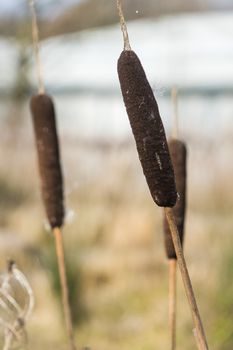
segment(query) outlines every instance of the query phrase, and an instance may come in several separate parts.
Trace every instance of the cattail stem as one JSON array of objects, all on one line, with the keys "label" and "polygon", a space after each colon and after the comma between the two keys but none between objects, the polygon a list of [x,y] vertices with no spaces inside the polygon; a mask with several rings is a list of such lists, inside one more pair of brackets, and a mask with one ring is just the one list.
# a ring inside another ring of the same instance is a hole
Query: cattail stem
[{"label": "cattail stem", "polygon": [[197,336],[196,340],[199,350],[208,350],[208,346],[207,341],[199,312],[194,293],[186,263],[181,244],[179,236],[172,209],[167,207],[168,208],[164,208],[166,217],[169,225],[172,237],[173,243],[175,248],[178,264],[181,274],[186,294],[190,307]]},{"label": "cattail stem", "polygon": [[122,6],[122,0],[117,0],[117,7],[119,15],[120,21],[121,30],[123,34],[124,44],[124,50],[131,50],[127,28],[127,27],[124,16]]},{"label": "cattail stem", "polygon": [[54,228],[53,231],[55,237],[56,249],[58,264],[59,270],[60,280],[62,291],[63,310],[64,310],[65,321],[70,344],[70,350],[76,350],[74,339],[73,325],[72,321],[71,312],[69,301],[69,297],[67,279],[65,263],[64,248],[61,229],[59,228]]},{"label": "cattail stem", "polygon": [[172,89],[171,93],[172,97],[173,115],[173,133],[172,131],[173,137],[174,139],[178,139],[179,130],[178,115],[178,91],[176,86],[173,86]]},{"label": "cattail stem", "polygon": [[171,346],[171,350],[175,350],[176,348],[176,279],[177,263],[176,259],[169,259],[169,326],[170,332]]},{"label": "cattail stem", "polygon": [[40,54],[39,37],[39,31],[37,22],[37,18],[35,6],[35,0],[28,0],[30,7],[31,11],[32,29],[32,34],[34,50],[35,56],[37,73],[38,85],[38,92],[39,94],[43,94],[45,91],[44,83],[42,75],[42,66],[40,58]]}]

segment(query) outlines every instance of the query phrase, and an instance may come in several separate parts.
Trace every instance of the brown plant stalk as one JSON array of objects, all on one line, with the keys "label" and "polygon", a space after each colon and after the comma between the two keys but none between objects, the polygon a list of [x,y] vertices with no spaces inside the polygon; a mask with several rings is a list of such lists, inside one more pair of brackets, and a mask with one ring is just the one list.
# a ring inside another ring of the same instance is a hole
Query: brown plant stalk
[{"label": "brown plant stalk", "polygon": [[120,24],[123,36],[124,46],[124,50],[131,50],[129,39],[127,27],[124,16],[122,5],[122,0],[117,0],[117,6],[120,22]]},{"label": "brown plant stalk", "polygon": [[[177,202],[173,211],[179,231],[179,236],[183,244],[186,201],[186,147],[184,143],[179,140],[178,113],[177,90],[176,86],[173,86],[171,94],[173,111],[173,123],[172,138],[169,143],[170,154],[172,159],[176,182],[177,190],[179,193],[179,199]],[[172,242],[171,234],[165,216],[164,220],[164,224],[165,246],[168,259],[169,281],[169,295],[168,310],[169,320],[170,340],[171,350],[176,350],[176,325],[177,313],[176,309],[177,301],[177,261],[173,243]]]},{"label": "brown plant stalk", "polygon": [[43,94],[45,91],[44,83],[42,73],[42,66],[40,58],[40,54],[39,37],[39,32],[38,28],[36,11],[35,6],[35,0],[28,0],[31,11],[32,29],[32,36],[34,49],[36,64],[37,73],[38,85],[38,90],[39,94]]},{"label": "brown plant stalk", "polygon": [[208,346],[207,341],[202,322],[196,301],[192,285],[187,267],[180,240],[178,231],[172,209],[167,207],[168,208],[164,208],[166,217],[169,225],[176,254],[179,267],[183,282],[187,298],[189,303],[195,329],[197,335],[196,339],[199,350],[208,350]]},{"label": "brown plant stalk", "polygon": [[170,332],[171,346],[171,350],[175,350],[176,348],[176,279],[177,263],[176,259],[170,259],[169,262],[169,326]]},{"label": "brown plant stalk", "polygon": [[65,264],[64,247],[62,233],[60,228],[55,228],[54,227],[53,232],[55,238],[56,246],[56,251],[58,263],[60,280],[62,289],[62,294],[63,306],[65,318],[66,326],[68,334],[70,341],[70,347],[72,350],[76,350],[76,348],[74,340],[74,336],[72,320],[71,311],[69,303],[69,293],[67,280]]}]

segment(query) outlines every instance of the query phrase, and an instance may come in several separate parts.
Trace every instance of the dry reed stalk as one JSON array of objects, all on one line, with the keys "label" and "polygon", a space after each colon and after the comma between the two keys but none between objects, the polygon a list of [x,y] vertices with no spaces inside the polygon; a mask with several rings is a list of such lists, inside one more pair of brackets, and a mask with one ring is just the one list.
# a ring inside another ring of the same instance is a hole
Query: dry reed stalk
[{"label": "dry reed stalk", "polygon": [[[194,322],[197,332],[197,344],[200,350],[207,350],[208,346],[193,291],[181,245],[179,235],[171,208],[175,205],[177,198],[173,167],[171,161],[163,125],[159,113],[158,107],[153,92],[147,79],[143,68],[135,52],[129,49],[125,50],[125,35],[124,37],[124,51],[122,52],[118,61],[118,73],[122,94],[136,144],[139,157],[153,200],[160,206],[164,206],[166,215],[172,235],[172,238],[178,260],[179,266]],[[122,6],[122,1],[117,2],[120,19],[121,29],[124,34],[125,28],[125,21],[122,20],[123,15]]]},{"label": "dry reed stalk", "polygon": [[45,93],[44,84],[41,71],[42,71],[39,52],[39,34],[34,0],[28,0],[31,8],[33,41],[35,54],[38,79],[38,95],[31,97],[31,108],[37,148],[39,169],[41,182],[42,195],[48,219],[54,234],[55,240],[57,257],[62,294],[63,308],[67,333],[71,350],[76,350],[74,338],[73,326],[69,301],[69,291],[67,282],[64,249],[61,230],[63,224],[64,216],[63,191],[63,179],[60,161],[59,142],[56,129],[56,124],[55,111],[52,99]]},{"label": "dry reed stalk", "polygon": [[176,264],[177,263],[176,259],[170,259],[169,262],[169,326],[170,332],[171,346],[171,350],[175,350],[176,348],[176,269],[177,271]]},{"label": "dry reed stalk", "polygon": [[[177,190],[179,195],[179,199],[177,200],[176,204],[172,209],[175,219],[176,223],[179,233],[179,237],[182,245],[183,245],[184,231],[185,212],[186,204],[186,148],[185,144],[181,141],[172,139],[169,143],[169,148],[173,164],[175,175]],[[168,260],[169,260],[169,270],[174,268],[171,262],[176,261],[176,254],[169,226],[165,216],[164,219],[164,228],[165,248]],[[173,289],[174,294],[173,296],[174,300],[176,297],[176,291]],[[169,307],[173,305],[170,302]],[[170,271],[169,273],[171,274],[174,272]],[[170,327],[174,324],[170,323]],[[173,332],[171,329],[171,335]],[[172,347],[173,350],[176,348]],[[174,304],[176,304],[175,300]],[[169,314],[171,313],[169,310]],[[171,293],[170,296],[171,299]],[[173,345],[173,339],[172,342]]]},{"label": "dry reed stalk", "polygon": [[53,233],[55,238],[56,252],[59,271],[59,275],[62,293],[62,297],[63,311],[64,312],[66,329],[69,341],[70,350],[76,350],[76,347],[74,337],[74,329],[73,324],[70,304],[69,299],[69,289],[67,281],[67,276],[65,260],[64,247],[61,229],[62,228],[56,227],[53,228]]},{"label": "dry reed stalk", "polygon": [[64,246],[63,242],[62,233],[60,229],[58,228],[54,228],[53,231],[55,237],[56,247],[56,252],[58,261],[59,269],[59,273],[63,294],[62,292],[63,306],[64,312],[66,325],[70,342],[70,346],[72,350],[76,350],[74,339],[73,327],[72,320],[71,312],[69,302],[69,294],[67,280],[65,265]]},{"label": "dry reed stalk", "polygon": [[[173,117],[173,138],[169,142],[169,149],[173,165],[175,175],[176,185],[179,197],[173,209],[173,211],[179,233],[181,244],[183,244],[185,215],[186,209],[186,183],[187,179],[186,172],[186,166],[187,152],[185,143],[178,139],[178,119],[177,96],[177,89],[173,86],[172,93]],[[174,318],[171,322],[171,315],[176,318],[176,310],[172,310],[176,304],[176,282],[172,278],[176,279],[176,272],[173,270],[176,269],[176,255],[169,226],[165,215],[164,220],[164,228],[165,248],[169,264],[169,280],[169,325],[171,337],[171,349],[175,350],[176,344],[176,330],[175,328],[176,322]]]},{"label": "dry reed stalk", "polygon": [[45,91],[42,73],[42,67],[40,57],[39,35],[39,33],[37,22],[37,18],[35,6],[35,0],[28,0],[31,11],[32,27],[32,36],[34,48],[36,63],[37,74],[38,82],[38,86],[39,94],[43,94]]},{"label": "dry reed stalk", "polygon": [[124,45],[124,50],[131,50],[127,28],[127,27],[124,16],[123,11],[122,4],[122,0],[117,0],[117,7],[119,15],[121,30],[122,30]]},{"label": "dry reed stalk", "polygon": [[175,221],[174,215],[171,208],[164,208],[166,217],[170,228],[171,233],[176,254],[178,263],[182,278],[185,289],[186,295],[189,302],[194,324],[196,331],[197,335],[196,339],[199,350],[208,350],[208,345],[199,311],[197,305],[196,300],[191,282],[186,263],[181,244],[177,227]]}]

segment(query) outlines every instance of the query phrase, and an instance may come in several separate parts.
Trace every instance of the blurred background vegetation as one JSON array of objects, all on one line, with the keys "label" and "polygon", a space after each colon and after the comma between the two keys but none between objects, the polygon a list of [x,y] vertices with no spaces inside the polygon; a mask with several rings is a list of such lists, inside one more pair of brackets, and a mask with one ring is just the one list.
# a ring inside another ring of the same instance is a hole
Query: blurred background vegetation
[{"label": "blurred background vegetation", "polygon": [[[88,28],[109,25],[118,21],[114,0],[70,0],[66,1],[62,0],[42,0],[37,2],[38,11],[41,21],[41,36],[45,37],[78,31]],[[194,0],[165,0],[161,2],[158,1],[148,0],[145,3],[140,0],[124,0],[124,10],[126,17],[130,20],[141,18],[154,18],[162,15],[194,11],[214,11],[233,10],[233,5],[231,0],[208,0],[204,1]],[[15,35],[21,25],[26,22],[24,17],[28,14],[27,5],[27,1],[21,0],[16,3],[11,0],[2,5],[3,9],[1,19],[0,32],[6,35]],[[8,15],[3,12],[6,7]],[[10,9],[15,8],[15,13]],[[135,7],[138,12],[135,12]]]},{"label": "blurred background vegetation", "polygon": [[[122,47],[115,0],[59,1],[38,0],[37,5],[40,27],[43,70],[48,91],[53,94],[56,103],[66,191],[67,218],[64,229],[71,303],[76,327],[76,338],[79,348],[85,345],[98,350],[132,349],[145,350],[169,348],[167,304],[168,287],[167,264],[163,246],[162,211],[153,205],[141,170],[120,93],[116,73],[116,62]],[[189,151],[188,180],[188,205],[185,246],[185,251],[211,350],[233,350],[233,225],[232,214],[233,202],[232,187],[233,165],[231,161],[233,150],[232,58],[233,6],[231,1],[187,1],[179,0],[153,1],[125,0],[124,7],[135,50],[139,52],[155,92],[168,135],[172,127],[172,109],[169,92],[174,83],[179,86],[180,135],[187,142]],[[60,293],[53,238],[48,229],[41,201],[33,136],[28,107],[28,100],[36,86],[32,49],[29,11],[26,1],[1,1],[0,8],[0,64],[0,122],[1,127],[0,150],[0,268],[4,271],[7,257],[14,258],[30,280],[36,296],[36,307],[28,326],[30,347],[34,349],[66,349],[66,343],[62,313],[58,297]],[[178,282],[178,349],[195,349],[191,319],[180,277]]]}]

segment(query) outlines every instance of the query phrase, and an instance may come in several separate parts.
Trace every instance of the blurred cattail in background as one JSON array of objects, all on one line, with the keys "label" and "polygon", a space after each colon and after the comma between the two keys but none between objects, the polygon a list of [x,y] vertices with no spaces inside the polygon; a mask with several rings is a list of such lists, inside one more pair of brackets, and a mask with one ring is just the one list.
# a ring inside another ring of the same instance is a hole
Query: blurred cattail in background
[{"label": "blurred cattail in background", "polygon": [[43,199],[47,215],[51,228],[60,227],[63,225],[64,214],[63,193],[63,181],[60,160],[60,156],[58,140],[56,128],[55,113],[53,102],[51,98],[43,93],[32,97],[31,100],[31,109],[33,120],[34,130],[36,138],[36,142],[40,175],[41,179],[41,186]]},{"label": "blurred cattail in background", "polygon": [[[168,144],[171,157],[174,169],[176,185],[177,190],[178,194],[178,199],[173,209],[173,212],[175,217],[176,223],[179,233],[181,243],[183,246],[184,232],[185,217],[186,205],[186,164],[187,150],[186,146],[184,142],[178,139],[170,139]],[[165,248],[168,259],[177,259],[175,250],[171,235],[170,228],[167,221],[166,217],[164,217],[164,228]]]},{"label": "blurred cattail in background", "polygon": [[59,272],[62,291],[63,306],[67,331],[71,350],[76,350],[74,339],[73,326],[69,301],[69,295],[66,272],[63,242],[61,228],[63,224],[64,215],[63,192],[63,181],[60,160],[59,144],[56,127],[55,114],[55,110],[52,99],[46,95],[41,70],[42,72],[39,51],[39,39],[37,21],[34,0],[28,0],[31,8],[33,41],[36,60],[36,64],[38,80],[38,95],[32,97],[30,104],[36,140],[39,168],[41,183],[42,195],[48,219],[54,234],[55,238]]}]

